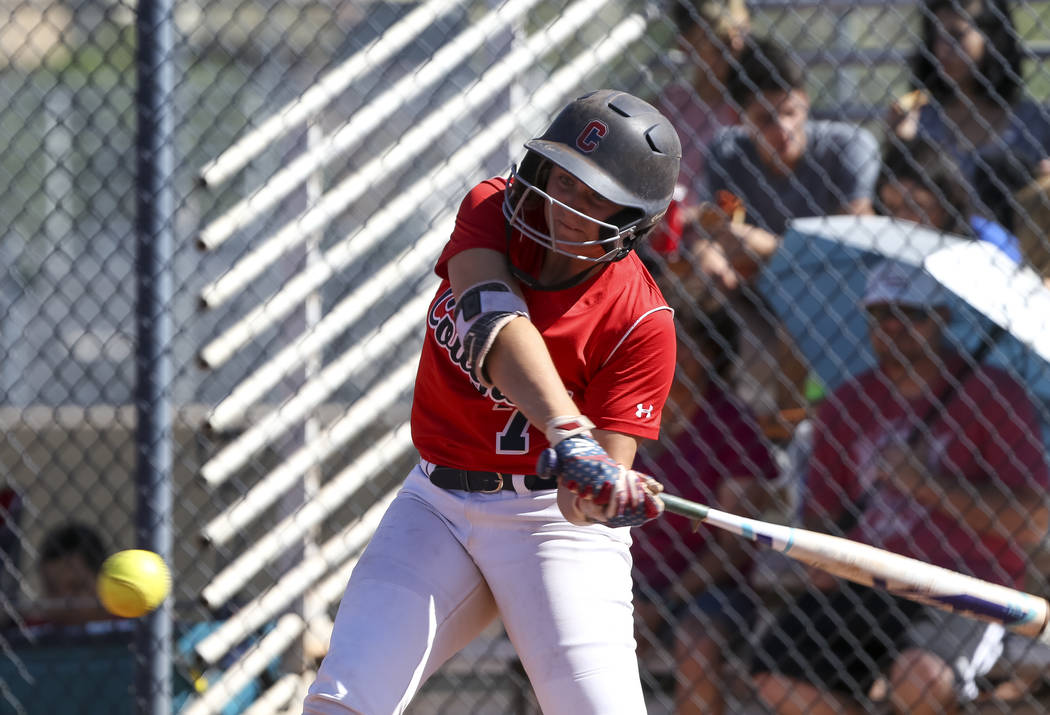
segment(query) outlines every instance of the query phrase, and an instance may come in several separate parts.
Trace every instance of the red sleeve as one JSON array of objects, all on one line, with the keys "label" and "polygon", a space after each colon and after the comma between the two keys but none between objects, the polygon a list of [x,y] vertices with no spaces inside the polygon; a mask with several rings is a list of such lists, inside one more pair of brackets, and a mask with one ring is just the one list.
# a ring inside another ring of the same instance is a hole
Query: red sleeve
[{"label": "red sleeve", "polygon": [[465,250],[473,248],[490,248],[503,252],[506,247],[506,237],[504,231],[504,218],[502,212],[503,193],[506,186],[506,180],[501,178],[492,178],[478,184],[468,193],[461,203],[457,215],[454,230],[435,266],[435,273],[444,280],[448,278],[447,263],[453,256]]},{"label": "red sleeve", "polygon": [[628,434],[645,439],[658,438],[661,415],[675,372],[676,340],[672,312],[666,308],[656,308],[640,319],[588,384],[581,409],[595,424],[598,428]]}]

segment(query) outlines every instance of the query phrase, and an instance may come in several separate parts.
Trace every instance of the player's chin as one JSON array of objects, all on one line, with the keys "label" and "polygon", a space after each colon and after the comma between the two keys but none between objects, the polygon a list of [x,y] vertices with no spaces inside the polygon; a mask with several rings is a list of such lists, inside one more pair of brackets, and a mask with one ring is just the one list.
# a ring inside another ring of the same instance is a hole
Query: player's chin
[{"label": "player's chin", "polygon": [[554,231],[552,237],[553,245],[557,250],[574,254],[578,253],[585,248],[582,244],[584,240],[584,236],[581,232],[565,230]]},{"label": "player's chin", "polygon": [[[574,242],[565,241],[556,243],[558,250],[570,257],[581,265],[589,265],[601,258],[604,253],[603,249],[598,244],[590,244],[582,242]],[[585,260],[579,260],[580,257]]]}]

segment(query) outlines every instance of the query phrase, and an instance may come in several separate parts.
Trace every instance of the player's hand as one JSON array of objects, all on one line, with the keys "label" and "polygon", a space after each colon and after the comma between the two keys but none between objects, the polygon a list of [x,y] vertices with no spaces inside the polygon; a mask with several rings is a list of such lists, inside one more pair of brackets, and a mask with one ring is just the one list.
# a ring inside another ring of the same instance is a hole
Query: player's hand
[{"label": "player's hand", "polygon": [[664,505],[658,494],[663,491],[662,485],[654,479],[637,471],[625,469],[618,485],[614,490],[604,523],[610,527],[629,526],[637,526],[660,516],[664,510]]},{"label": "player's hand", "polygon": [[544,477],[556,477],[561,485],[575,497],[569,504],[565,498],[559,498],[559,506],[569,522],[600,522],[610,526],[636,526],[659,516],[663,510],[663,504],[656,495],[663,489],[658,482],[643,474],[629,470],[612,459],[590,434],[578,434],[562,440],[541,454],[537,467],[537,474]]},{"label": "player's hand", "polygon": [[564,482],[560,485],[558,493],[558,505],[564,517],[571,523],[578,525],[601,523],[611,527],[628,526],[636,526],[659,516],[664,510],[663,502],[657,496],[662,490],[662,485],[646,475],[630,470],[624,469],[622,479],[612,493],[612,497],[607,505],[599,505],[592,499],[584,498],[569,489]]}]

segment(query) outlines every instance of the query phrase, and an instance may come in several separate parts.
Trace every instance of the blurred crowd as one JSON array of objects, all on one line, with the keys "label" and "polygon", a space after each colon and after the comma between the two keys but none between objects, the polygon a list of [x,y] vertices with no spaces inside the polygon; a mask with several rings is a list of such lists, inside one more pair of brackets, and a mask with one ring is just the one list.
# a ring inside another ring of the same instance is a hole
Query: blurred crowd
[{"label": "blurred crowd", "polygon": [[[652,100],[674,121],[684,148],[677,198],[648,246],[647,261],[677,315],[678,367],[660,441],[643,450],[637,468],[655,475],[671,492],[736,513],[797,524],[845,536],[1012,587],[1035,588],[1044,583],[1038,564],[1048,526],[1047,405],[1033,381],[988,359],[1009,329],[996,328],[970,344],[956,337],[969,304],[924,268],[924,256],[939,248],[983,244],[990,264],[1010,266],[1050,285],[1050,108],[1032,96],[1023,78],[1026,53],[1008,0],[923,0],[904,90],[865,126],[812,111],[812,73],[774,31],[758,34],[745,0],[673,0],[670,15],[685,68]],[[635,530],[636,612],[643,671],[653,684],[669,671],[676,713],[735,712],[728,702],[735,691],[757,695],[765,709],[778,713],[955,712],[992,698],[1031,702],[1041,687],[1046,652],[1001,627],[957,617],[782,562],[735,539],[670,516]],[[827,283],[840,311],[795,300],[794,288]],[[979,272],[962,278],[979,290],[993,290]],[[853,367],[846,375],[823,368],[829,362]]]}]

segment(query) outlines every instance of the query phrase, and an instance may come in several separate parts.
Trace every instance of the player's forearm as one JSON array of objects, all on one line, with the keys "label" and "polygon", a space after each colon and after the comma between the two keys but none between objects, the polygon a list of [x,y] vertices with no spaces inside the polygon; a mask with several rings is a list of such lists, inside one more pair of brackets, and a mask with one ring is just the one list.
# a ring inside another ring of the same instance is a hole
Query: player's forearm
[{"label": "player's forearm", "polygon": [[[501,331],[487,359],[486,367],[493,382],[533,424],[542,429],[553,417],[578,415],[579,410],[561,381],[540,334],[528,320],[521,318],[511,322]],[[592,435],[612,458],[628,467],[632,465],[639,441],[631,435],[595,429]]]},{"label": "player's forearm", "polygon": [[532,323],[523,317],[510,322],[500,331],[486,360],[485,367],[494,384],[532,423],[542,429],[552,417],[578,415],[579,409],[569,395],[555,367],[541,335]]},{"label": "player's forearm", "polygon": [[[543,428],[552,417],[579,414],[557,371],[542,336],[532,323],[526,317],[518,317],[494,330],[494,339],[491,347],[483,357],[484,371],[495,386],[515,404],[532,424]],[[505,254],[484,247],[466,250],[452,257],[448,264],[450,282],[458,302],[472,286],[489,282],[497,282],[520,298],[520,290],[507,269]]]}]

